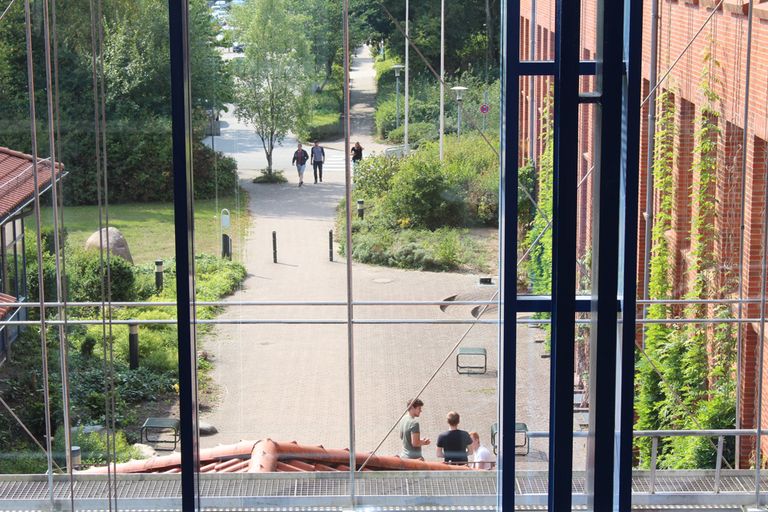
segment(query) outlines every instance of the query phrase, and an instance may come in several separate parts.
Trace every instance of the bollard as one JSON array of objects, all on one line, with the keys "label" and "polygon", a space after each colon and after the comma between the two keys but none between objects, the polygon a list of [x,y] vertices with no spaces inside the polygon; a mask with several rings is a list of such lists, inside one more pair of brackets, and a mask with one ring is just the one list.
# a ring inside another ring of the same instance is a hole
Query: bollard
[{"label": "bollard", "polygon": [[232,247],[231,240],[230,236],[226,234],[222,234],[222,258],[225,258],[231,260],[232,252]]},{"label": "bollard", "polygon": [[79,469],[82,463],[81,450],[80,446],[72,445],[71,448],[71,457],[72,469]]},{"label": "bollard", "polygon": [[139,366],[139,328],[138,324],[129,324],[129,369],[137,369]]},{"label": "bollard", "polygon": [[329,230],[328,234],[329,252],[329,261],[333,262],[333,231]]},{"label": "bollard", "polygon": [[157,292],[163,290],[163,259],[158,259],[154,261],[156,266],[155,271],[155,283]]},{"label": "bollard", "polygon": [[273,263],[277,263],[277,240],[276,231],[272,231],[272,237],[273,257]]},{"label": "bollard", "polygon": [[360,199],[358,200],[357,201],[357,208],[358,218],[360,219],[364,219],[364,211],[365,209],[364,204],[364,200]]}]

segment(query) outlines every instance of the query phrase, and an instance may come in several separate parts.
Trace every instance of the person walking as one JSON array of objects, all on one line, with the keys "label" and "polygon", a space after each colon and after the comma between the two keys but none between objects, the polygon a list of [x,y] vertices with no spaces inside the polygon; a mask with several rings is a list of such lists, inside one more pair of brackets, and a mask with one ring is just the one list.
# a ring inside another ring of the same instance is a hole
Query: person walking
[{"label": "person walking", "polygon": [[322,184],[322,172],[325,155],[324,148],[320,146],[318,141],[314,140],[314,145],[311,149],[311,153],[310,162],[313,168],[314,179],[314,183],[317,184],[318,182],[318,177],[319,175],[319,180]]},{"label": "person walking", "polygon": [[468,455],[467,450],[472,444],[472,440],[468,432],[458,428],[460,420],[460,415],[454,411],[450,411],[447,415],[446,419],[449,426],[449,430],[440,434],[437,440],[437,457],[443,457],[446,463],[457,464],[466,464],[468,461]]},{"label": "person walking", "polygon": [[401,419],[400,425],[399,434],[403,444],[403,448],[400,455],[401,458],[419,459],[423,460],[421,447],[429,445],[431,441],[427,438],[420,438],[420,427],[418,419],[421,413],[424,404],[421,399],[417,398],[408,401],[408,413]]},{"label": "person walking", "polygon": [[301,187],[303,184],[303,177],[306,164],[309,157],[308,153],[302,148],[302,144],[298,142],[298,146],[293,156],[292,163],[296,165],[297,170],[299,178],[299,182],[298,186]]},{"label": "person walking", "polygon": [[489,470],[493,468],[494,464],[493,458],[490,451],[486,447],[481,444],[479,433],[473,431],[469,433],[472,440],[471,449],[473,455],[472,466],[477,469],[484,470]]},{"label": "person walking", "polygon": [[363,158],[363,147],[357,141],[351,150],[352,158],[352,164],[356,167]]}]

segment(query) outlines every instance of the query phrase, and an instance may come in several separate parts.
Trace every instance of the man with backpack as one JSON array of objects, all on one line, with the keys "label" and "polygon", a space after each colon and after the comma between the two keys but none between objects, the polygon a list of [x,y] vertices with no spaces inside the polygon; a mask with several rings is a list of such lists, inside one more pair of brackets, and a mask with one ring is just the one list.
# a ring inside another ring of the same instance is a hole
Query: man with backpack
[{"label": "man with backpack", "polygon": [[310,160],[313,167],[314,183],[317,184],[318,182],[318,174],[319,176],[319,180],[322,184],[322,170],[325,157],[325,153],[323,147],[319,145],[319,141],[315,140],[314,145],[311,149],[311,156]]}]

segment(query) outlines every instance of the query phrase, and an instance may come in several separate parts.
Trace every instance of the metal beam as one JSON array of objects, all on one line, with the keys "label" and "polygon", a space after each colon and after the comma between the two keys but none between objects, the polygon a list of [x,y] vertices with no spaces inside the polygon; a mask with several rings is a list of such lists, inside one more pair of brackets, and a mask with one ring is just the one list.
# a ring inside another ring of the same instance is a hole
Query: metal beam
[{"label": "metal beam", "polygon": [[597,85],[600,101],[595,110],[593,131],[595,143],[593,150],[597,158],[593,169],[592,258],[592,298],[590,336],[590,398],[589,435],[587,443],[587,494],[593,511],[613,511],[616,398],[616,383],[618,316],[616,308],[619,250],[619,192],[622,145],[623,25],[616,21],[623,20],[623,1],[599,0],[597,6],[597,54],[598,64]]},{"label": "metal beam", "polygon": [[552,232],[553,246],[552,293],[553,297],[552,318],[552,348],[550,382],[550,407],[549,486],[548,507],[550,511],[571,510],[572,487],[573,373],[574,369],[575,289],[577,195],[579,79],[580,25],[580,0],[556,0],[554,100],[553,195],[553,225]]},{"label": "metal beam", "polygon": [[188,0],[169,0],[170,70],[171,80],[172,132],[172,158],[174,201],[176,262],[177,274],[176,286],[177,298],[179,391],[181,434],[181,478],[183,511],[200,510],[197,474],[199,465],[197,412],[196,346],[195,331],[195,299],[193,183],[192,160],[191,96],[189,66],[188,16],[189,12]]}]

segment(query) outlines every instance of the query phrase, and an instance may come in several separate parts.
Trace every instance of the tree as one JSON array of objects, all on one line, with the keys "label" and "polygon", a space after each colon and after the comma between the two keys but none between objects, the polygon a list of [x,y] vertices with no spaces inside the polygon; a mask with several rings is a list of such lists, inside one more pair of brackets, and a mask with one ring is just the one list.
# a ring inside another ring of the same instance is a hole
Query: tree
[{"label": "tree", "polygon": [[302,26],[302,20],[290,14],[282,0],[251,0],[234,14],[246,45],[245,57],[237,66],[235,91],[237,107],[235,112],[238,119],[244,120],[253,126],[262,143],[266,154],[268,175],[273,173],[272,156],[275,144],[282,141],[288,131],[295,128],[309,89],[309,77],[308,68],[312,66],[308,54],[308,44],[296,27]]}]

